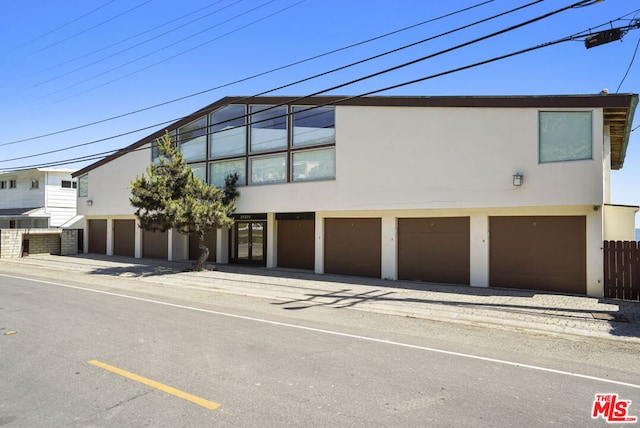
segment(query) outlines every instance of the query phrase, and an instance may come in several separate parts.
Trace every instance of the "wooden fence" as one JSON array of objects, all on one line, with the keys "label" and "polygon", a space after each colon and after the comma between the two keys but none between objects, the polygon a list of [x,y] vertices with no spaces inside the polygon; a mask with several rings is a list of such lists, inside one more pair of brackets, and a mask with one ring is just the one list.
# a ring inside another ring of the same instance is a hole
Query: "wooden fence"
[{"label": "wooden fence", "polygon": [[640,242],[632,241],[604,241],[604,297],[611,298],[629,300],[640,301]]}]

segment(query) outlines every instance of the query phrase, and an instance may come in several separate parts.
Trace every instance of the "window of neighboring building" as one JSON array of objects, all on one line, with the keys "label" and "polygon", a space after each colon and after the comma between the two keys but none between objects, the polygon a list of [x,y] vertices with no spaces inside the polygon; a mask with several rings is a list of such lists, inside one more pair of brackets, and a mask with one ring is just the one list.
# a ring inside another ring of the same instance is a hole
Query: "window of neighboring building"
[{"label": "window of neighboring building", "polygon": [[592,112],[584,111],[540,111],[539,116],[539,163],[592,159]]},{"label": "window of neighboring building", "polygon": [[229,105],[215,111],[210,114],[210,151],[209,155],[213,158],[226,157],[245,154],[246,150],[246,115],[245,106],[241,105]]},{"label": "window of neighboring building", "polygon": [[7,183],[6,181],[0,181],[0,189],[6,189]]},{"label": "window of neighboring building", "polygon": [[242,159],[212,162],[209,167],[209,183],[218,187],[224,186],[226,177],[231,174],[236,173],[240,176],[235,186],[243,186],[246,182],[246,177],[245,160],[243,157]]},{"label": "window of neighboring building", "polygon": [[293,119],[293,138],[292,143],[293,147],[322,144],[329,144],[335,142],[335,108],[329,107],[318,107],[314,108],[306,107],[292,107]]},{"label": "window of neighboring building", "polygon": [[78,179],[78,196],[81,197],[88,197],[88,174],[87,174],[80,176]]},{"label": "window of neighboring building", "polygon": [[287,159],[286,154],[278,154],[278,155],[259,157],[254,157],[250,159],[250,184],[261,184],[283,182],[287,181]]},{"label": "window of neighboring building", "polygon": [[206,116],[198,119],[178,129],[178,138],[180,151],[182,152],[185,160],[190,161],[205,160],[207,155],[206,142]]},{"label": "window of neighboring building", "polygon": [[61,186],[62,188],[75,189],[77,188],[77,183],[76,181],[66,180],[62,180],[61,182]]},{"label": "window of neighboring building", "polygon": [[287,106],[278,107],[268,106],[251,106],[250,127],[250,148],[251,152],[260,152],[281,150],[287,148]]},{"label": "window of neighboring building", "polygon": [[39,180],[31,180],[31,189],[38,189],[39,187]]},{"label": "window of neighboring building", "polygon": [[16,180],[9,180],[9,187],[10,189],[14,189],[17,188],[17,184]]},{"label": "window of neighboring building", "polygon": [[301,181],[322,180],[335,179],[335,147],[331,147],[322,149],[300,151],[292,153],[292,181]]}]

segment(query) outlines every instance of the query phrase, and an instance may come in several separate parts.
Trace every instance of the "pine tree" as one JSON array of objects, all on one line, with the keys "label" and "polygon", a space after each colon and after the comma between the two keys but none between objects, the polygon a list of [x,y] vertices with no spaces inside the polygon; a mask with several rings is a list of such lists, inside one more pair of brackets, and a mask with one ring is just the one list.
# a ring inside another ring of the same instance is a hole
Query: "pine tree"
[{"label": "pine tree", "polygon": [[230,214],[235,210],[236,200],[239,194],[235,187],[238,177],[237,173],[227,176],[223,190],[199,180],[184,160],[182,155],[173,144],[168,132],[156,141],[161,155],[158,163],[152,163],[147,169],[147,175],[137,176],[131,185],[132,195],[129,202],[136,208],[135,214],[141,228],[147,231],[164,231],[171,229],[184,234],[195,235],[198,239],[201,253],[193,267],[194,271],[201,271],[210,253],[204,239],[206,232],[225,226],[230,227],[233,223]]}]

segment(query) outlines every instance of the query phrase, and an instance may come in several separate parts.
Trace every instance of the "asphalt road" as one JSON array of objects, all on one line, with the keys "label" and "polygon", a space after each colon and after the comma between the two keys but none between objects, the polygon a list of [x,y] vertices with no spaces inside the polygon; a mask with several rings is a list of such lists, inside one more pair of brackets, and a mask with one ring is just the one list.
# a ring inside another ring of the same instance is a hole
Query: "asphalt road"
[{"label": "asphalt road", "polygon": [[602,418],[591,419],[595,393],[617,393],[620,399],[631,400],[628,416],[640,416],[640,371],[637,345],[530,335],[514,331],[486,330],[465,326],[328,308],[314,308],[305,312],[288,312],[270,303],[239,296],[220,296],[216,305],[189,297],[187,289],[181,298],[154,298],[131,292],[115,292],[85,284],[73,284],[57,277],[54,282],[28,280],[0,274],[0,426],[18,427],[213,426],[272,427],[295,426],[331,427],[342,426],[426,427],[431,426],[479,427],[488,426],[566,427],[609,426]]}]

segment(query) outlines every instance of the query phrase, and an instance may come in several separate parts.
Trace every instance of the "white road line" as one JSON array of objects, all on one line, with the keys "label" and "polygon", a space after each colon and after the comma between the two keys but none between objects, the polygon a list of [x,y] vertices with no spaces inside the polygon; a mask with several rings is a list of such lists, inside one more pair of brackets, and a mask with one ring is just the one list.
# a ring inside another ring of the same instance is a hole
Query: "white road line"
[{"label": "white road line", "polygon": [[0,275],[5,277],[41,283],[113,296],[162,305],[233,318],[297,329],[373,342],[413,349],[493,363],[551,373],[617,385],[640,389],[640,385],[591,376],[578,373],[552,369],[543,367],[474,355],[409,344],[382,339],[304,326],[227,313],[155,300],[88,288],[59,283],[4,274]]}]

